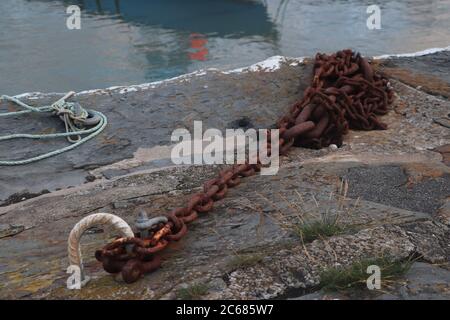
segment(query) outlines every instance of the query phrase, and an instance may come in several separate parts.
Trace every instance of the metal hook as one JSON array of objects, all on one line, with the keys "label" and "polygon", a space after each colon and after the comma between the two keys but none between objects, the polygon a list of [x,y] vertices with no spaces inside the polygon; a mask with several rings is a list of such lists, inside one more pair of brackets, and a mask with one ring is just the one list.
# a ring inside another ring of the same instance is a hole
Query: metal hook
[{"label": "metal hook", "polygon": [[136,228],[140,233],[140,238],[144,238],[148,237],[148,230],[153,226],[160,223],[166,223],[168,222],[168,218],[164,216],[160,216],[149,219],[148,216],[147,212],[144,210],[140,210],[142,211],[139,211],[137,219],[135,220],[135,224]]}]

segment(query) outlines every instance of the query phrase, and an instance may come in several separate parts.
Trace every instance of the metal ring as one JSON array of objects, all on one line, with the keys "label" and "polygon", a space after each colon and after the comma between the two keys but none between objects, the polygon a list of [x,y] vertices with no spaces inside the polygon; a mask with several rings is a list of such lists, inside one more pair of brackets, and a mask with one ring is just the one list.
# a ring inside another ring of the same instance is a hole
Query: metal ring
[{"label": "metal ring", "polygon": [[130,226],[121,218],[112,214],[106,213],[97,213],[85,217],[76,224],[70,233],[68,241],[68,253],[70,264],[78,266],[80,270],[83,281],[80,286],[82,286],[86,284],[88,280],[88,276],[85,276],[84,271],[80,247],[80,239],[86,230],[96,225],[109,225],[121,233],[124,237],[134,237],[134,234]]},{"label": "metal ring", "polygon": [[143,222],[137,221],[135,222],[136,228],[140,230],[145,229],[149,229],[153,226],[160,223],[167,223],[168,221],[167,217],[165,216],[159,216],[157,217],[151,218],[147,220],[141,221]]},{"label": "metal ring", "polygon": [[198,218],[198,216],[197,211],[193,210],[192,210],[190,214],[186,216],[182,217],[179,218],[185,223],[189,223],[193,221]]},{"label": "metal ring", "polygon": [[87,110],[88,114],[88,117],[84,120],[81,122],[85,125],[90,126],[94,126],[100,123],[101,119],[100,115],[94,111],[90,110]]}]

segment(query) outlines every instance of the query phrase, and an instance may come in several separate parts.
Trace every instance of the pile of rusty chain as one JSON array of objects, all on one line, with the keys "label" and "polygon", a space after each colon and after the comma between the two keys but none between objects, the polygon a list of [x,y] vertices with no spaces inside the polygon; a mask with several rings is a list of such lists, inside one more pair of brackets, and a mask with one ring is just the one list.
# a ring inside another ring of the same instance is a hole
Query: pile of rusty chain
[{"label": "pile of rusty chain", "polygon": [[[374,71],[366,59],[350,50],[343,50],[331,55],[317,54],[315,58],[312,85],[305,90],[303,98],[292,106],[287,114],[282,117],[277,123],[280,138],[279,145],[280,154],[284,155],[293,145],[311,148],[321,148],[333,144],[341,147],[343,136],[348,132],[349,128],[362,130],[385,129],[386,125],[379,121],[378,116],[386,114],[393,99],[393,91],[390,87],[387,79]],[[211,211],[215,202],[225,197],[229,188],[237,186],[241,178],[253,175],[261,169],[260,161],[255,164],[238,164],[221,171],[217,177],[204,183],[203,192],[192,195],[185,206],[175,209],[164,217],[153,218],[154,223],[135,233],[135,237],[117,239],[95,253],[97,260],[103,263],[104,270],[110,273],[121,273],[125,282],[130,283],[137,281],[142,275],[160,267],[161,259],[157,253],[162,250],[172,241],[179,241],[187,232],[187,224],[197,219],[199,214]],[[268,130],[268,152],[270,155],[270,130]]]}]

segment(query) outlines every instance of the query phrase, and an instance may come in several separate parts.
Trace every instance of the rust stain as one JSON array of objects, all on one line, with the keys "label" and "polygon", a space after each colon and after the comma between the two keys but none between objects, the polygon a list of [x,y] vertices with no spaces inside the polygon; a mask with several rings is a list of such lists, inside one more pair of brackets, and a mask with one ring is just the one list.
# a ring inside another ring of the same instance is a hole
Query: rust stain
[{"label": "rust stain", "polygon": [[433,95],[440,95],[450,99],[450,84],[435,76],[412,72],[412,71],[397,67],[389,67],[383,66],[378,62],[376,69],[378,69],[383,73],[390,77],[397,79],[411,86],[416,87],[421,87],[421,90]]},{"label": "rust stain", "polygon": [[442,162],[448,166],[450,166],[450,144],[445,144],[447,145],[443,145],[433,150],[440,153],[441,153],[442,157],[443,157]]},{"label": "rust stain", "polygon": [[45,128],[38,133],[40,134],[51,134],[56,133],[56,129],[54,128]]},{"label": "rust stain", "polygon": [[119,143],[118,139],[114,137],[109,137],[101,136],[101,144],[106,145],[115,145]]},{"label": "rust stain", "polygon": [[26,277],[21,271],[15,271],[17,272],[12,272],[8,274],[7,279],[8,277],[8,285],[16,286],[18,290],[25,291],[32,293],[35,293],[41,289],[47,288],[54,282],[56,278],[51,275],[46,275],[44,276],[40,275],[39,278],[32,278]]},{"label": "rust stain", "polygon": [[419,183],[425,179],[434,179],[443,176],[445,172],[442,169],[435,166],[424,163],[409,163],[405,165],[408,176],[407,186],[410,187],[414,184]]},{"label": "rust stain", "polygon": [[15,112],[19,110],[15,107],[10,103],[9,103],[7,108],[9,112]]}]

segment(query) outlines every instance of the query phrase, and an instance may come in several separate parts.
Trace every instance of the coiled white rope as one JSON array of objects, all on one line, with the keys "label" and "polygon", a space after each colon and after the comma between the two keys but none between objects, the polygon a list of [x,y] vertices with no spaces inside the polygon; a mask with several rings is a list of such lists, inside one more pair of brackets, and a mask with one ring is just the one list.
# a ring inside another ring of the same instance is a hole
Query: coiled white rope
[{"label": "coiled white rope", "polygon": [[[50,106],[35,107],[28,105],[13,97],[2,95],[0,98],[11,102],[25,109],[21,111],[0,113],[0,117],[14,116],[31,113],[46,113],[55,114],[59,116],[65,125],[66,132],[47,134],[23,134],[23,133],[0,136],[0,141],[22,138],[35,139],[44,139],[66,137],[71,144],[67,146],[50,152],[26,159],[12,160],[0,160],[0,166],[10,166],[27,164],[51,157],[73,149],[95,137],[104,130],[108,122],[106,116],[102,113],[97,111],[83,109],[80,104],[65,101],[76,93],[72,91],[68,93]],[[92,126],[89,130],[84,126]],[[87,135],[82,138],[81,135]],[[74,136],[78,138],[73,139]]]}]

